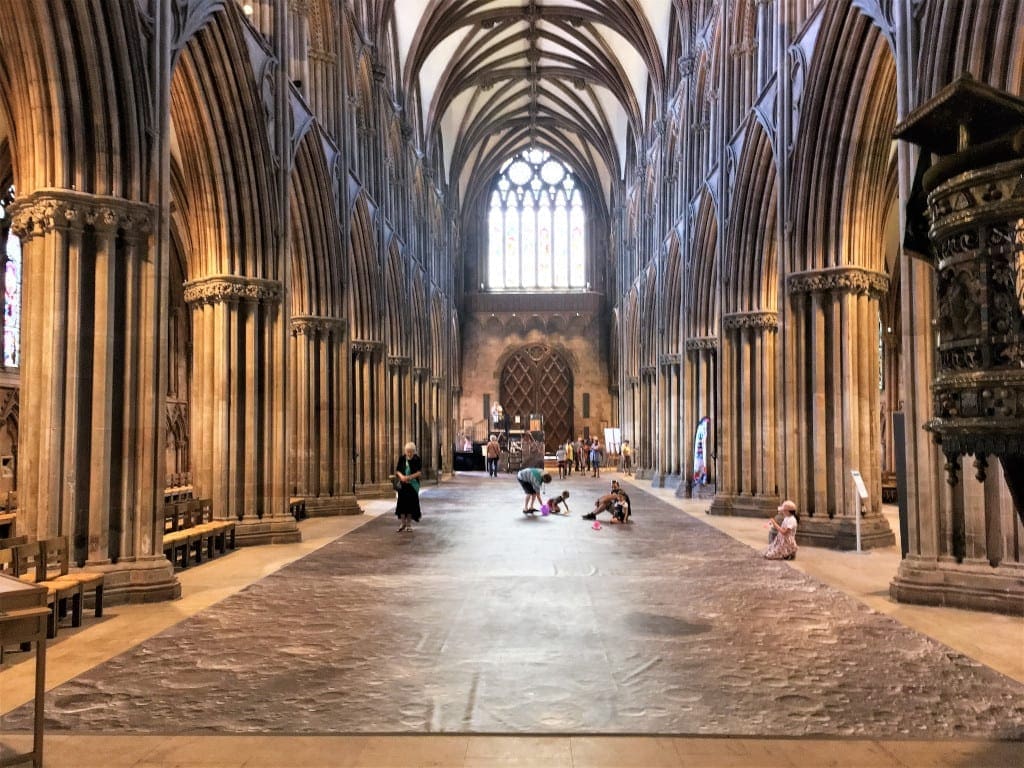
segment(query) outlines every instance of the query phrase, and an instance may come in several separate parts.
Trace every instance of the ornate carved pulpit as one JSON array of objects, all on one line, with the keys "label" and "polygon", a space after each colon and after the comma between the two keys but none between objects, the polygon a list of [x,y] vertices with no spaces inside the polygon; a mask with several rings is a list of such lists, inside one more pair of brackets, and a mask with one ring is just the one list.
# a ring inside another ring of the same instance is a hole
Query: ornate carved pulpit
[{"label": "ornate carved pulpit", "polygon": [[926,172],[919,175],[907,211],[907,249],[929,259],[936,270],[938,295],[935,322],[938,335],[937,368],[934,374],[932,418],[923,426],[933,434],[946,457],[947,482],[958,483],[958,458],[973,453],[978,480],[984,480],[990,456],[999,458],[1018,514],[1024,522],[1024,101],[963,76],[915,111],[896,130],[896,137],[916,144],[938,158]]}]

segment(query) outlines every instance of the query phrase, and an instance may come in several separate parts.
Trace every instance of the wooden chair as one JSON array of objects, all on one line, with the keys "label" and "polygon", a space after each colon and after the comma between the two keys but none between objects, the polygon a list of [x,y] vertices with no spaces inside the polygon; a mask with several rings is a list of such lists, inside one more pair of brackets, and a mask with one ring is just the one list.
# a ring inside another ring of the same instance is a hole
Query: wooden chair
[{"label": "wooden chair", "polygon": [[12,548],[15,573],[17,577],[29,583],[34,583],[47,587],[47,601],[51,613],[48,623],[47,638],[56,637],[59,620],[67,615],[68,600],[71,601],[72,627],[81,626],[83,588],[80,583],[68,581],[46,581],[46,560],[40,541],[27,544],[16,545]]},{"label": "wooden chair", "polygon": [[69,537],[57,537],[40,541],[41,553],[46,569],[45,581],[49,582],[64,583],[76,583],[82,587],[83,596],[92,593],[94,597],[94,614],[97,618],[103,616],[104,573],[77,571],[71,572],[69,568],[70,563],[69,544]]}]

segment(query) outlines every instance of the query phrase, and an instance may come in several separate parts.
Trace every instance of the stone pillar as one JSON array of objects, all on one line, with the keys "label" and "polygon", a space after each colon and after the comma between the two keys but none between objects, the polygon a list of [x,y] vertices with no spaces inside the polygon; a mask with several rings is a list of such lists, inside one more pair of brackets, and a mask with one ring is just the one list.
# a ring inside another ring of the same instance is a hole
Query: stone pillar
[{"label": "stone pillar", "polygon": [[277,452],[286,404],[284,375],[287,364],[283,341],[282,286],[276,281],[220,274],[191,281],[185,284],[184,298],[193,313],[193,389],[191,399],[195,441],[194,486],[198,497],[212,499],[215,518],[238,520],[237,541],[244,545],[298,541],[300,537],[294,517],[289,513],[285,457]]},{"label": "stone pillar", "polygon": [[[688,497],[709,498],[714,496],[718,481],[716,456],[719,449],[714,437],[718,428],[717,384],[717,358],[718,340],[716,336],[688,338],[685,343],[687,359],[685,391],[683,397],[688,406],[688,415],[683,424],[684,433],[681,437],[684,445],[682,475],[684,479],[680,486],[680,495]],[[707,470],[708,484],[697,487],[693,486],[694,453],[694,436],[700,420],[708,416],[712,423],[707,442],[708,454],[705,458]]]},{"label": "stone pillar", "polygon": [[430,443],[431,430],[430,426],[431,410],[430,385],[430,369],[423,367],[413,368],[412,383],[413,390],[412,397],[408,402],[412,409],[413,416],[412,420],[411,439],[415,442],[423,465],[424,474],[428,477],[433,465],[433,449]]},{"label": "stone pillar", "polygon": [[388,389],[390,406],[389,411],[390,430],[389,451],[395,454],[395,459],[414,433],[410,428],[410,401],[409,403],[411,357],[391,356],[387,359],[388,367],[389,385]]},{"label": "stone pillar", "polygon": [[[908,474],[917,481],[908,484],[909,551],[889,589],[892,596],[901,601],[982,609],[1024,615],[1024,566],[1018,541],[1024,510],[1024,184],[1024,101],[974,81],[965,75],[938,93],[897,127],[896,136],[919,145],[940,159],[917,180],[906,204],[908,253],[934,269],[936,302],[931,317],[937,337],[935,366],[924,371],[906,368],[908,388],[931,379],[931,419],[907,424],[908,433],[921,427],[930,432],[945,456],[945,467],[925,464],[907,448]],[[945,473],[946,491],[929,497],[929,483]],[[968,454],[973,454],[974,483],[965,472]],[[918,298],[905,295],[904,307]]]},{"label": "stone pillar", "polygon": [[355,493],[361,497],[383,497],[393,493],[388,477],[392,471],[398,452],[391,456],[392,448],[389,444],[388,419],[389,400],[384,373],[384,344],[376,341],[353,341],[351,345],[353,386],[353,452]]},{"label": "stone pillar", "polygon": [[107,573],[106,591],[111,602],[147,601],[177,597],[181,592],[169,561],[162,555],[163,505],[164,397],[160,363],[166,330],[160,298],[166,290],[149,244],[153,206],[123,199],[55,189],[39,190],[9,206],[13,232],[21,238],[23,250],[23,301],[19,447],[19,531],[33,539],[68,535],[74,562]]},{"label": "stone pillar", "polygon": [[766,517],[779,503],[776,477],[775,456],[776,405],[775,382],[775,342],[778,330],[777,312],[754,311],[724,315],[723,320],[724,343],[723,350],[724,366],[730,373],[722,390],[723,400],[720,417],[722,442],[719,452],[719,479],[710,513],[715,514]]},{"label": "stone pillar", "polygon": [[[811,384],[796,409],[807,413],[797,444],[793,447],[803,458],[810,487],[780,489],[782,495],[796,499],[802,515],[798,536],[799,543],[843,549],[856,548],[856,514],[861,514],[861,547],[868,548],[893,545],[895,537],[881,513],[880,449],[877,420],[879,406],[878,373],[878,302],[888,289],[888,276],[859,267],[847,266],[791,274],[787,282],[796,332],[789,335],[789,342],[798,345],[799,372]],[[859,470],[869,491],[868,505],[863,511],[850,471]]]},{"label": "stone pillar", "polygon": [[308,516],[323,516],[361,513],[351,488],[347,439],[350,427],[347,400],[349,366],[346,323],[341,319],[312,316],[300,316],[291,318],[289,410],[291,419],[289,477],[290,495],[304,499]]},{"label": "stone pillar", "polygon": [[666,354],[659,357],[660,388],[662,393],[660,406],[661,414],[662,434],[659,447],[659,481],[666,487],[676,488],[680,481],[679,451],[680,447],[679,380],[680,354]]}]

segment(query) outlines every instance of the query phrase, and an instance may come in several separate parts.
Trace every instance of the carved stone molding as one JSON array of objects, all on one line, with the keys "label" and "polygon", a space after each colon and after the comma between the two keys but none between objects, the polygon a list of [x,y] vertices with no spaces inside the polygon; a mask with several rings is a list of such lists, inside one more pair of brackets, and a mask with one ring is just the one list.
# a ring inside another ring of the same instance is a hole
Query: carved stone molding
[{"label": "carved stone molding", "polygon": [[715,350],[718,346],[718,339],[714,336],[709,336],[707,337],[695,337],[686,340],[685,344],[686,350],[697,350],[710,349]]},{"label": "carved stone molding", "polygon": [[351,352],[358,354],[370,354],[379,349],[382,349],[384,346],[383,342],[364,340],[353,340],[351,343]]},{"label": "carved stone molding", "polygon": [[639,376],[626,376],[626,384],[634,387],[639,385]]},{"label": "carved stone molding", "polygon": [[344,333],[347,322],[343,319],[317,316],[296,316],[291,319],[291,332],[294,337],[302,335],[314,337],[334,333],[339,335]]},{"label": "carved stone molding", "polygon": [[725,330],[749,329],[770,330],[778,330],[778,312],[764,311],[753,311],[729,314],[723,317],[723,326]]},{"label": "carved stone molding", "polygon": [[653,378],[657,371],[655,366],[642,366],[640,370],[641,376],[647,378]]},{"label": "carved stone molding", "polygon": [[435,386],[440,387],[444,385],[445,379],[442,377],[434,376],[430,378],[430,383]]},{"label": "carved stone molding", "polygon": [[394,369],[399,369],[411,366],[412,362],[411,358],[406,356],[388,356],[387,361],[388,367]]},{"label": "carved stone molding", "polygon": [[790,294],[822,292],[865,294],[877,299],[887,293],[889,284],[889,277],[885,274],[854,266],[844,266],[794,273],[788,276],[788,289]]},{"label": "carved stone molding", "polygon": [[412,370],[417,376],[425,378],[428,377],[431,372],[431,369],[426,367],[417,367]]},{"label": "carved stone molding", "polygon": [[278,281],[228,275],[217,275],[185,283],[184,299],[187,304],[215,304],[223,302],[232,303],[246,301],[270,304],[279,304],[282,299],[282,284]]},{"label": "carved stone molding", "polygon": [[659,365],[664,366],[673,365],[677,365],[681,363],[681,355],[677,353],[673,354],[663,354],[659,356]]},{"label": "carved stone molding", "polygon": [[11,229],[23,242],[59,229],[82,229],[92,227],[98,230],[121,232],[126,238],[136,238],[148,234],[152,228],[154,206],[124,199],[60,189],[40,189],[24,198],[20,198],[6,208],[11,218]]}]

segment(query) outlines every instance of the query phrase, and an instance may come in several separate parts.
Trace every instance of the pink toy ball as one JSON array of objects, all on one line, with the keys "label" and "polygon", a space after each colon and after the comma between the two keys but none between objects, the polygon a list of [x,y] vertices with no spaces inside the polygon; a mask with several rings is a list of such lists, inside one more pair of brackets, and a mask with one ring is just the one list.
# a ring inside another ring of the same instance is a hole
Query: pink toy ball
[{"label": "pink toy ball", "polygon": [[595,520],[592,527],[593,530],[601,530],[602,526],[601,526],[600,522]]},{"label": "pink toy ball", "polygon": [[549,505],[545,504],[541,506],[541,510],[542,516],[546,516],[550,514],[550,509]]}]

